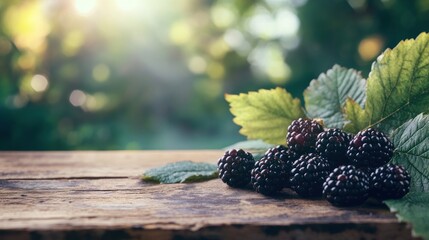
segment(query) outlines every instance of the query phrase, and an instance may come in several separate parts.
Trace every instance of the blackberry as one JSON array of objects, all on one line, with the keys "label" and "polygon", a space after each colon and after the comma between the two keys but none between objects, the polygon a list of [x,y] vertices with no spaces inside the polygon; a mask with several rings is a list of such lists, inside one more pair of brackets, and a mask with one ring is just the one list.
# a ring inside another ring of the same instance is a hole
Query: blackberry
[{"label": "blackberry", "polygon": [[291,124],[288,128],[287,136],[286,136],[289,148],[293,151],[300,153],[305,153],[314,152],[315,148],[316,139],[318,134],[324,131],[323,127],[317,122],[313,120],[300,118],[291,122]]},{"label": "blackberry", "polygon": [[329,174],[331,169],[328,160],[318,155],[313,153],[309,153],[301,156],[300,158],[293,163],[290,180],[291,188],[301,196],[304,197],[317,197],[322,195],[322,186],[326,178]]},{"label": "blackberry", "polygon": [[387,163],[392,157],[394,148],[391,142],[384,133],[371,128],[361,131],[351,140],[347,151],[347,155],[349,163],[356,166],[360,168],[367,167],[377,168]]},{"label": "blackberry", "polygon": [[298,159],[300,156],[286,147],[282,145],[278,145],[278,146],[271,148],[267,150],[264,156],[268,158],[274,158],[283,162],[284,162],[285,166],[286,175],[286,180],[284,183],[284,187],[289,187],[289,176],[292,169],[292,165],[294,161]]},{"label": "blackberry", "polygon": [[250,174],[255,162],[252,154],[241,149],[231,149],[233,150],[226,151],[223,157],[218,160],[218,168],[219,176],[223,182],[227,184],[232,187],[243,187],[249,184],[251,178]]},{"label": "blackberry", "polygon": [[330,163],[333,168],[346,164],[347,160],[347,155],[346,155],[350,140],[353,138],[350,134],[346,133],[339,129],[329,129],[319,134],[318,134],[315,148],[317,153],[321,156],[326,158]]},{"label": "blackberry", "polygon": [[347,165],[345,166],[341,166],[333,170],[323,184],[323,194],[326,199],[333,205],[338,206],[353,206],[361,204],[366,201],[369,195],[369,179],[367,175],[362,171],[351,165]]},{"label": "blackberry", "polygon": [[401,198],[409,192],[411,179],[409,173],[401,166],[392,164],[388,164],[378,168],[370,174],[370,195],[380,200],[393,199],[397,199]]},{"label": "blackberry", "polygon": [[256,192],[266,195],[272,195],[281,190],[282,190],[287,180],[287,175],[285,165],[285,163],[277,158],[272,154],[263,156],[260,160],[255,163],[254,167],[251,172],[251,183]]}]

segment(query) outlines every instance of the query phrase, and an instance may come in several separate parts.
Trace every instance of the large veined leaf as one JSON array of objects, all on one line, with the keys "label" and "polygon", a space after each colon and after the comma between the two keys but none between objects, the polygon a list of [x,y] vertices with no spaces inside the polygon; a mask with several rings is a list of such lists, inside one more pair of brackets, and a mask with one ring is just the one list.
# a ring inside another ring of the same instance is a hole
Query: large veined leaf
[{"label": "large veined leaf", "polygon": [[406,122],[392,133],[392,140],[396,148],[394,156],[392,160],[393,163],[403,165],[411,175],[411,191],[429,192],[429,115],[420,114],[413,119]]},{"label": "large veined leaf", "polygon": [[400,221],[404,221],[408,222],[412,225],[413,231],[413,235],[422,237],[425,239],[429,239],[429,192],[414,192],[410,193],[401,199],[395,200],[389,200],[384,202],[388,205],[392,212],[396,212],[396,214]]},{"label": "large veined leaf", "polygon": [[342,110],[347,99],[352,99],[363,108],[365,100],[365,88],[366,82],[357,70],[344,68],[338,65],[334,65],[332,69],[328,70],[327,73],[322,73],[317,79],[312,81],[304,93],[305,107],[307,111],[307,116],[311,118],[322,118],[326,127],[335,128],[342,128],[345,123]]},{"label": "large veined leaf", "polygon": [[[358,116],[365,116],[367,119],[359,119],[360,122],[366,122],[368,126],[374,126],[385,132],[389,132],[396,128],[409,119],[414,117],[420,113],[429,113],[429,34],[423,32],[415,40],[413,39],[402,41],[393,49],[387,49],[373,64],[372,69],[367,81],[367,97],[364,109],[357,110],[363,113],[353,115],[346,118],[351,121],[349,125],[353,125],[359,120],[353,117]],[[347,127],[353,129],[358,127]]]},{"label": "large veined leaf", "polygon": [[237,124],[242,127],[239,132],[251,139],[260,139],[268,143],[275,144],[285,144],[286,140],[285,140],[287,128],[293,120],[300,118],[305,116],[301,106],[300,100],[292,97],[284,88],[277,88],[270,90],[260,90],[257,92],[249,92],[248,94],[230,95],[224,96],[230,105],[230,111],[235,116],[234,121]]}]

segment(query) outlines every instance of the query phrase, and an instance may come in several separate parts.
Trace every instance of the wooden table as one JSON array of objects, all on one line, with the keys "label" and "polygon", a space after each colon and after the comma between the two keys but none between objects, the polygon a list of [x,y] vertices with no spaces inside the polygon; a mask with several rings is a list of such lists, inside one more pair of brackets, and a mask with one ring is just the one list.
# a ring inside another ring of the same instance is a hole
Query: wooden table
[{"label": "wooden table", "polygon": [[138,177],[144,170],[171,162],[185,160],[215,163],[223,151],[209,151],[126,151],[104,152],[0,152],[0,239],[177,239],[333,239],[411,239],[411,230],[403,223],[399,223],[394,216],[383,205],[369,204],[356,208],[336,208],[322,200],[304,200],[287,191],[274,198],[265,197],[252,191],[229,188],[218,179],[202,183],[186,184],[155,185],[141,182]]}]

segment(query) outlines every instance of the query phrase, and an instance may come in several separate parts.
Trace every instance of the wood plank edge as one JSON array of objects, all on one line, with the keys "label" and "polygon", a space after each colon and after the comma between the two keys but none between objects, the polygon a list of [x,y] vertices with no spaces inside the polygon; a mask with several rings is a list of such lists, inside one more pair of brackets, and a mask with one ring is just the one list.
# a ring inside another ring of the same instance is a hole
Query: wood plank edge
[{"label": "wood plank edge", "polygon": [[411,236],[411,229],[404,223],[389,224],[381,223],[335,223],[333,224],[293,224],[285,226],[273,225],[259,225],[239,224],[203,226],[190,226],[186,229],[174,229],[174,226],[169,226],[171,229],[165,229],[154,226],[155,227],[137,225],[125,227],[113,227],[75,229],[71,228],[43,229],[18,229],[0,230],[0,239],[8,240],[33,239],[141,239],[214,239],[235,239],[238,237],[248,240],[259,239],[318,239],[322,240],[327,239],[387,239],[391,240],[402,239],[418,239]]}]

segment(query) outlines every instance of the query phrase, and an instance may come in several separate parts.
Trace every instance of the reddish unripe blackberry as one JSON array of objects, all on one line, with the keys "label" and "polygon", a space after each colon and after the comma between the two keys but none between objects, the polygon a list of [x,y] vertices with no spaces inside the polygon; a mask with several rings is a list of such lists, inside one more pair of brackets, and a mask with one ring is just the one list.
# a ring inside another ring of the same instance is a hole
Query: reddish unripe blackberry
[{"label": "reddish unripe blackberry", "polygon": [[359,205],[366,201],[369,195],[369,180],[367,175],[362,171],[351,165],[341,166],[333,170],[326,179],[323,185],[323,194],[326,199],[333,205],[338,206],[354,206]]},{"label": "reddish unripe blackberry", "polygon": [[368,167],[375,168],[379,167],[387,163],[392,157],[394,148],[391,142],[384,133],[371,128],[361,131],[357,134],[354,137],[350,142],[347,152],[347,155],[349,163],[357,167],[362,168]]},{"label": "reddish unripe blackberry", "polygon": [[347,162],[347,155],[346,155],[350,140],[351,140],[353,136],[339,129],[329,129],[318,134],[316,144],[316,152],[321,156],[325,158],[329,161],[332,168],[335,168],[341,165],[345,165]]},{"label": "reddish unripe blackberry", "polygon": [[318,134],[324,131],[323,127],[317,122],[313,120],[300,118],[293,121],[288,128],[287,136],[286,136],[289,148],[293,151],[300,153],[309,153],[315,151],[315,147],[316,139]]},{"label": "reddish unripe blackberry", "polygon": [[266,151],[265,156],[267,158],[273,158],[282,161],[285,165],[286,179],[284,187],[289,187],[289,178],[292,167],[293,162],[299,158],[300,156],[286,147],[282,145],[278,145],[278,146],[271,148]]},{"label": "reddish unripe blackberry", "polygon": [[251,183],[255,191],[262,194],[267,195],[272,195],[282,190],[287,180],[287,175],[285,166],[284,162],[275,157],[271,154],[263,157],[255,163],[254,167],[251,172]]},{"label": "reddish unripe blackberry", "polygon": [[241,149],[232,149],[225,152],[224,156],[218,160],[218,168],[219,176],[223,182],[227,184],[232,187],[243,187],[249,184],[251,176],[251,171],[253,167],[255,162],[252,154]]},{"label": "reddish unripe blackberry", "polygon": [[393,199],[397,199],[401,198],[406,195],[409,191],[410,187],[410,181],[411,179],[409,174],[404,167],[397,165],[392,164],[388,164],[378,168],[370,174],[370,195],[380,200]]},{"label": "reddish unripe blackberry", "polygon": [[291,188],[301,196],[304,197],[318,197],[322,195],[322,186],[327,176],[329,175],[331,168],[328,161],[324,158],[318,155],[313,153],[303,155],[297,160],[293,163],[293,167],[291,172],[290,181]]}]

